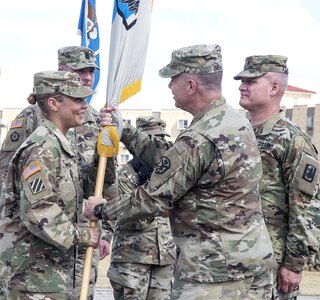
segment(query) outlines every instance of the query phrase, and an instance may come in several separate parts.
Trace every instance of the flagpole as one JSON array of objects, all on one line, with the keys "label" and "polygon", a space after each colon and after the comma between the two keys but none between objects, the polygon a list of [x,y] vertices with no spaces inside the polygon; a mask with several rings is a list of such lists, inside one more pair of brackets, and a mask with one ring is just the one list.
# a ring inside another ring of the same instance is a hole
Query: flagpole
[{"label": "flagpole", "polygon": [[[82,283],[80,295],[80,300],[86,300],[88,295],[90,279],[92,260],[94,251],[94,247],[90,246],[88,246],[86,250],[84,266],[83,273]],[[107,157],[101,156],[100,155],[98,166],[96,183],[95,187],[94,196],[97,197],[102,198],[103,186],[106,168],[107,161]],[[97,222],[91,221],[90,222],[88,226],[93,227],[97,226]]]}]

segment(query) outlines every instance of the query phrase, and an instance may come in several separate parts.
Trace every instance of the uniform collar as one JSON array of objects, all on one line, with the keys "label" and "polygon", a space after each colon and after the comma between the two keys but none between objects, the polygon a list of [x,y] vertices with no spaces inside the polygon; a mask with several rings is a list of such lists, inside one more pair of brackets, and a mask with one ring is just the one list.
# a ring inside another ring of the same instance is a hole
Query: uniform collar
[{"label": "uniform collar", "polygon": [[218,107],[226,104],[226,102],[225,98],[221,97],[219,98],[214,99],[210,102],[203,108],[194,116],[193,122],[198,120],[202,118],[204,114],[211,110],[212,110]]},{"label": "uniform collar", "polygon": [[283,110],[280,110],[280,112],[271,116],[269,119],[262,123],[258,124],[252,126],[254,130],[255,133],[261,135],[267,135],[272,131],[274,127],[280,119],[281,119],[286,116],[285,115]]},{"label": "uniform collar", "polygon": [[50,129],[52,132],[57,138],[59,140],[62,147],[69,155],[74,156],[75,156],[71,143],[67,140],[66,136],[61,132],[53,122],[45,118],[42,125]]}]

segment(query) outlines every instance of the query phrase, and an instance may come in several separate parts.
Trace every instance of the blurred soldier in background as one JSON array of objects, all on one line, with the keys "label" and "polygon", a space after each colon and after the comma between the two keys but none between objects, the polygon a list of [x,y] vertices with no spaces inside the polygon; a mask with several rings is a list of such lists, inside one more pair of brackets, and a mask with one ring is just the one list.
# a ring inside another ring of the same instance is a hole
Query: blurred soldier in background
[{"label": "blurred soldier in background", "polygon": [[[159,300],[170,299],[176,250],[171,231],[169,218],[166,218],[158,216],[144,219],[136,222],[120,225],[116,223],[115,227],[114,238],[112,243],[111,262],[108,274],[114,293],[114,299],[155,299]],[[119,190],[120,194],[130,193],[139,186],[144,184],[150,178],[153,168],[135,156],[118,172]],[[169,136],[165,131],[166,123],[160,119],[152,116],[138,117],[136,123],[136,128],[150,135],[156,136],[160,139],[165,140],[165,136]]]}]

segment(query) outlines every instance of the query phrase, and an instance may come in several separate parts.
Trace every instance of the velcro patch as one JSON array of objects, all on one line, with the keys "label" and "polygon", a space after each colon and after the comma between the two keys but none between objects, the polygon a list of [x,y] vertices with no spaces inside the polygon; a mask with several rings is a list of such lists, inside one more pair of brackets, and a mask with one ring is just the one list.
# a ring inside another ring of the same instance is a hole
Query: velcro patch
[{"label": "velcro patch", "polygon": [[309,182],[312,182],[316,173],[316,167],[310,164],[306,164],[306,166],[304,170],[302,178]]},{"label": "velcro patch", "polygon": [[42,178],[36,178],[28,182],[30,188],[33,194],[36,194],[40,192],[45,190],[46,188],[46,187],[44,183]]},{"label": "velcro patch", "polygon": [[18,141],[20,136],[18,132],[16,131],[14,131],[10,136],[11,141],[16,142]]},{"label": "velcro patch", "polygon": [[301,157],[300,161],[296,168],[295,173],[293,177],[292,188],[301,191],[306,194],[314,197],[317,192],[318,188],[319,174],[319,168],[320,168],[318,160],[312,156],[304,152]]},{"label": "velcro patch", "polygon": [[167,157],[163,156],[155,167],[155,173],[159,174],[163,174],[164,172],[170,168],[171,164],[170,160]]},{"label": "velcro patch", "polygon": [[25,180],[34,174],[42,170],[42,169],[38,160],[36,160],[29,164],[24,170],[22,174],[24,179]]},{"label": "velcro patch", "polygon": [[15,128],[20,128],[22,127],[24,122],[24,118],[18,118],[20,119],[16,119],[13,121],[11,123],[10,129]]}]

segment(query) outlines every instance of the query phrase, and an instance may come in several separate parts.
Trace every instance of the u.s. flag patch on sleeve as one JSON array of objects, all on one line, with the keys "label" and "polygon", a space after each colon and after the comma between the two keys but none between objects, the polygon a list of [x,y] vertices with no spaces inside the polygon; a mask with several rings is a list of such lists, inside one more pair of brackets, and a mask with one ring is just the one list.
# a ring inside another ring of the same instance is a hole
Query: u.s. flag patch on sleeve
[{"label": "u.s. flag patch on sleeve", "polygon": [[36,160],[29,164],[23,171],[22,175],[24,179],[25,180],[26,180],[31,176],[36,173],[42,170],[42,169],[38,160]]},{"label": "u.s. flag patch on sleeve", "polygon": [[23,126],[24,118],[18,118],[11,122],[10,129],[15,128],[21,128]]}]

